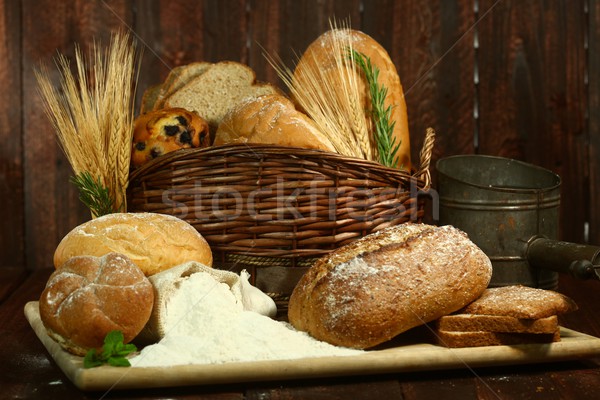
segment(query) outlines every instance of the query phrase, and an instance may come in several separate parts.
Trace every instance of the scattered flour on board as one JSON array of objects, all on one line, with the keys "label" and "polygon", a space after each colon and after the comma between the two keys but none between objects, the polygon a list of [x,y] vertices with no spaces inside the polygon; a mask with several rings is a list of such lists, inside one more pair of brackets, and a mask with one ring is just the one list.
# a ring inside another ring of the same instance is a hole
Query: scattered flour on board
[{"label": "scattered flour on board", "polygon": [[200,272],[192,275],[181,281],[179,289],[170,298],[165,316],[167,335],[158,343],[145,347],[140,354],[130,359],[132,366],[141,367],[195,364],[215,364],[233,362],[294,359],[308,357],[339,356],[360,354],[364,351],[334,346],[317,340],[305,333],[296,330],[290,325],[253,312],[242,310],[227,285],[216,281],[210,274]]}]

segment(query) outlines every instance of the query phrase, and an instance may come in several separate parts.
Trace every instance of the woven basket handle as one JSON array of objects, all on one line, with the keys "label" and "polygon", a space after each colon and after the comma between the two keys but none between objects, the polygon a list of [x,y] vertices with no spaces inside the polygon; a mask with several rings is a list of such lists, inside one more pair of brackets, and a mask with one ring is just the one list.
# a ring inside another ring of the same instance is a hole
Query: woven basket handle
[{"label": "woven basket handle", "polygon": [[435,139],[435,130],[429,126],[426,131],[425,138],[420,154],[420,168],[415,172],[414,176],[418,178],[418,179],[422,179],[425,183],[424,189],[429,189],[431,182],[431,174],[429,170],[432,156]]}]

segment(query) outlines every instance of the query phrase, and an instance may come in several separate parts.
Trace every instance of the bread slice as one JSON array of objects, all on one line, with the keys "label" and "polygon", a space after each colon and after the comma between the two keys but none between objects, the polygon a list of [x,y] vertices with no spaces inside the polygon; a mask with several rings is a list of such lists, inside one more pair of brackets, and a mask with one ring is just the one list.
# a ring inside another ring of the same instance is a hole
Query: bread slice
[{"label": "bread slice", "polygon": [[273,144],[283,146],[323,150],[335,153],[335,148],[329,139],[321,132],[313,121],[304,114],[296,110],[294,104],[285,96],[277,94],[271,94],[248,99],[244,101],[227,114],[219,125],[213,145],[221,145],[231,143],[250,143]]},{"label": "bread slice", "polygon": [[208,122],[212,132],[216,132],[218,126],[226,114],[231,111],[234,107],[249,97],[256,97],[266,94],[272,94],[281,92],[274,86],[267,83],[257,83],[254,71],[249,67],[240,63],[229,61],[223,61],[212,65],[205,71],[171,94],[165,99],[164,108],[180,107],[196,112]]},{"label": "bread slice", "polygon": [[150,87],[145,90],[143,94],[141,102],[140,115],[142,115],[148,112],[153,110],[158,99],[162,88],[162,84],[158,84]]},{"label": "bread slice", "polygon": [[479,332],[477,331],[508,333],[523,333],[546,334],[552,334],[558,330],[558,319],[556,315],[544,318],[536,319],[520,319],[508,316],[477,315],[469,314],[455,314],[442,317],[435,322],[435,328],[442,331],[455,332]]},{"label": "bread slice", "polygon": [[166,99],[193,79],[207,71],[213,64],[208,62],[196,62],[174,68],[168,75],[163,84],[158,98],[154,106],[154,109],[159,109],[164,108],[164,104]]},{"label": "bread slice", "polygon": [[438,331],[435,332],[437,344],[447,347],[454,348],[507,345],[530,344],[551,343],[560,341],[560,332],[557,328],[555,332],[547,334],[519,333],[480,332],[464,332]]},{"label": "bread slice", "polygon": [[484,291],[480,298],[465,307],[457,313],[470,314],[478,314],[504,316],[509,316],[520,319],[536,319],[545,318],[554,315],[575,311],[577,307],[576,303],[571,299],[566,296],[554,291],[529,287],[520,285],[512,285],[503,287],[489,288]]}]

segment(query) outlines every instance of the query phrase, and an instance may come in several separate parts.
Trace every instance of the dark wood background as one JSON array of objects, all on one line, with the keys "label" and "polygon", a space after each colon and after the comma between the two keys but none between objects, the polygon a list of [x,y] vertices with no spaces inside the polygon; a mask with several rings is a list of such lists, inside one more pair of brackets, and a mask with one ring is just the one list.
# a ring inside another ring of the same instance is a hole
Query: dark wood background
[{"label": "dark wood background", "polygon": [[351,26],[372,36],[388,50],[398,69],[406,93],[414,158],[421,146],[426,127],[434,127],[438,134],[433,161],[449,155],[478,153],[515,158],[553,170],[562,177],[561,239],[583,243],[600,244],[600,216],[595,201],[600,194],[599,157],[600,141],[600,1],[594,0],[267,0],[71,0],[0,0],[0,180],[0,267],[31,269],[51,266],[53,250],[61,238],[76,225],[90,218],[88,212],[79,203],[75,189],[68,182],[71,170],[57,143],[39,98],[32,68],[42,62],[49,62],[59,52],[72,57],[75,42],[86,48],[95,38],[107,44],[111,31],[130,28],[145,49],[139,81],[139,92],[164,78],[171,67],[199,60],[213,61],[232,60],[243,62],[255,69],[260,80],[280,83],[263,56],[263,49],[272,54],[279,54],[288,65],[320,34],[328,29],[329,18],[351,18]]}]

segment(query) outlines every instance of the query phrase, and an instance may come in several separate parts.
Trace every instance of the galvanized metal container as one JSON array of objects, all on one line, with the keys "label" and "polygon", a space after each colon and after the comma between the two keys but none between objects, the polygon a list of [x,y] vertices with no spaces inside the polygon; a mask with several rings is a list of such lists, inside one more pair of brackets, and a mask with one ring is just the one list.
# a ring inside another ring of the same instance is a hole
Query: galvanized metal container
[{"label": "galvanized metal container", "polygon": [[560,194],[560,177],[551,171],[516,160],[498,157],[478,155],[462,155],[440,159],[436,165],[438,177],[439,209],[439,225],[452,225],[466,232],[474,243],[478,245],[491,259],[493,266],[493,273],[490,287],[518,284],[547,289],[556,289],[558,282],[558,272],[532,266],[527,259],[527,246],[531,238],[540,236],[550,239],[557,239],[558,233]]}]

